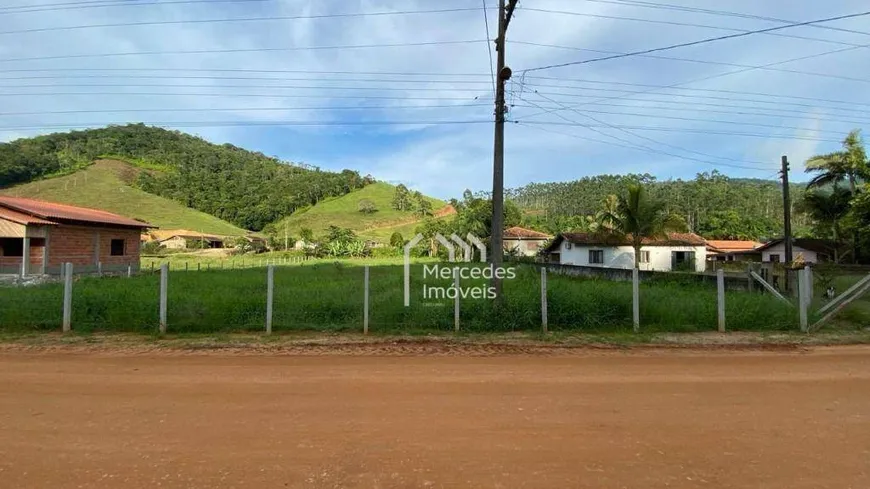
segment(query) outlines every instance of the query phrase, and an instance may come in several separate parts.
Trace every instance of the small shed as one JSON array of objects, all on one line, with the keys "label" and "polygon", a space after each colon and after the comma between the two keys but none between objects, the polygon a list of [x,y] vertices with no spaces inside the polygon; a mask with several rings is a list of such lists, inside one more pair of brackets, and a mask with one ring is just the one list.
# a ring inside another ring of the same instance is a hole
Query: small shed
[{"label": "small shed", "polygon": [[140,235],[145,229],[155,227],[147,223],[100,210],[17,197],[0,196],[0,273],[28,274],[59,274],[63,263],[72,262],[77,273],[126,271],[129,265],[134,271],[139,269]]}]

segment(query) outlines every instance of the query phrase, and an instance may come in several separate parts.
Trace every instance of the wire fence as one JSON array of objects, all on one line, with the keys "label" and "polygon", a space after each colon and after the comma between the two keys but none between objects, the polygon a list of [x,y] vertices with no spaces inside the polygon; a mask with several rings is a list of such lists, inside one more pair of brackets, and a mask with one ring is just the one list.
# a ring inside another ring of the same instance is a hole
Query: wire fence
[{"label": "wire fence", "polygon": [[0,328],[9,331],[63,330],[65,325],[75,331],[122,331],[148,333],[266,332],[312,331],[349,331],[380,333],[559,331],[607,332],[611,331],[684,332],[736,330],[773,331],[806,330],[818,316],[808,291],[804,301],[775,295],[760,287],[754,291],[727,290],[722,279],[714,285],[662,280],[635,283],[552,274],[535,265],[516,265],[514,277],[504,279],[502,293],[496,300],[489,295],[490,279],[465,272],[457,281],[455,270],[484,269],[483,265],[441,263],[451,271],[446,274],[427,273],[436,265],[413,264],[410,268],[409,306],[404,305],[404,269],[401,265],[357,266],[339,262],[288,262],[283,265],[252,261],[233,269],[163,263],[151,273],[150,266],[137,273],[107,276],[64,274],[63,280],[25,287],[0,288]]}]

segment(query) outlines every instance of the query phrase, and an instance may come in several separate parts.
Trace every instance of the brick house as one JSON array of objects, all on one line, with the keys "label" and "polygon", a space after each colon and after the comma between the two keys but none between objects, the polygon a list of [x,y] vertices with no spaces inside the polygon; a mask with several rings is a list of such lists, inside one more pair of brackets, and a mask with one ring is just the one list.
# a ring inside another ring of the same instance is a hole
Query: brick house
[{"label": "brick house", "polygon": [[126,271],[129,265],[134,270],[139,270],[140,235],[145,229],[155,227],[149,224],[104,211],[24,198],[0,196],[0,273],[29,274],[59,274],[63,263],[72,262],[75,273],[92,273],[100,269],[105,272]]}]

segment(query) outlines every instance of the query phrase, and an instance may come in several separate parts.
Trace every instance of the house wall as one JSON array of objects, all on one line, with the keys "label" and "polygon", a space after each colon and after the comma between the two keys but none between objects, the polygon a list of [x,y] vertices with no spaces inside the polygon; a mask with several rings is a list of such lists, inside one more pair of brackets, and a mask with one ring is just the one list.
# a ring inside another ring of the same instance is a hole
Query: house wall
[{"label": "house wall", "polygon": [[[629,269],[634,268],[634,249],[630,246],[592,246],[571,244],[564,240],[559,249],[561,264],[582,266]],[[695,272],[704,272],[706,268],[706,257],[707,251],[705,246],[643,246],[641,251],[648,251],[650,255],[649,263],[641,263],[639,269],[644,270],[670,271],[672,267],[672,251],[687,251],[695,253]],[[589,250],[604,250],[604,264],[589,264]]]},{"label": "house wall", "polygon": [[525,256],[536,256],[543,245],[547,243],[546,239],[541,240],[529,239],[522,240],[505,238],[503,244],[505,251],[509,251],[516,249],[518,254]]},{"label": "house wall", "polygon": [[[762,251],[762,262],[771,262],[771,255],[779,255],[781,263],[785,261],[785,246],[783,242]],[[798,259],[799,256],[802,256],[804,261],[808,263],[818,263],[819,259],[818,254],[813,251],[807,250],[798,246],[793,246],[793,255],[794,259]]]},{"label": "house wall", "polygon": [[184,249],[187,247],[186,243],[186,239],[181,237],[173,237],[160,242],[161,245],[168,249]]},{"label": "house wall", "polygon": [[[119,272],[126,271],[128,266],[132,267],[134,271],[138,271],[139,267],[140,243],[140,229],[59,225],[50,229],[48,233],[48,259],[45,273],[52,274],[59,274],[61,265],[66,262],[73,263],[74,273],[95,273],[98,268],[97,263],[101,263],[103,272]],[[125,254],[121,256],[111,256],[111,243],[112,239],[125,239]]]}]

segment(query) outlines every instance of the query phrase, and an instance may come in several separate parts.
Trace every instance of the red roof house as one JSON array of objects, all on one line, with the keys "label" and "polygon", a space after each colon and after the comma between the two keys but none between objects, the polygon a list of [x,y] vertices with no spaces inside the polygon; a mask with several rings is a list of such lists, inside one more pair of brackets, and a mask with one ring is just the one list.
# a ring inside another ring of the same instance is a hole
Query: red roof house
[{"label": "red roof house", "polygon": [[123,271],[130,267],[138,271],[140,234],[144,229],[155,227],[147,223],[100,210],[17,197],[0,196],[0,273],[33,274],[59,274],[63,263],[72,262],[76,273]]}]

